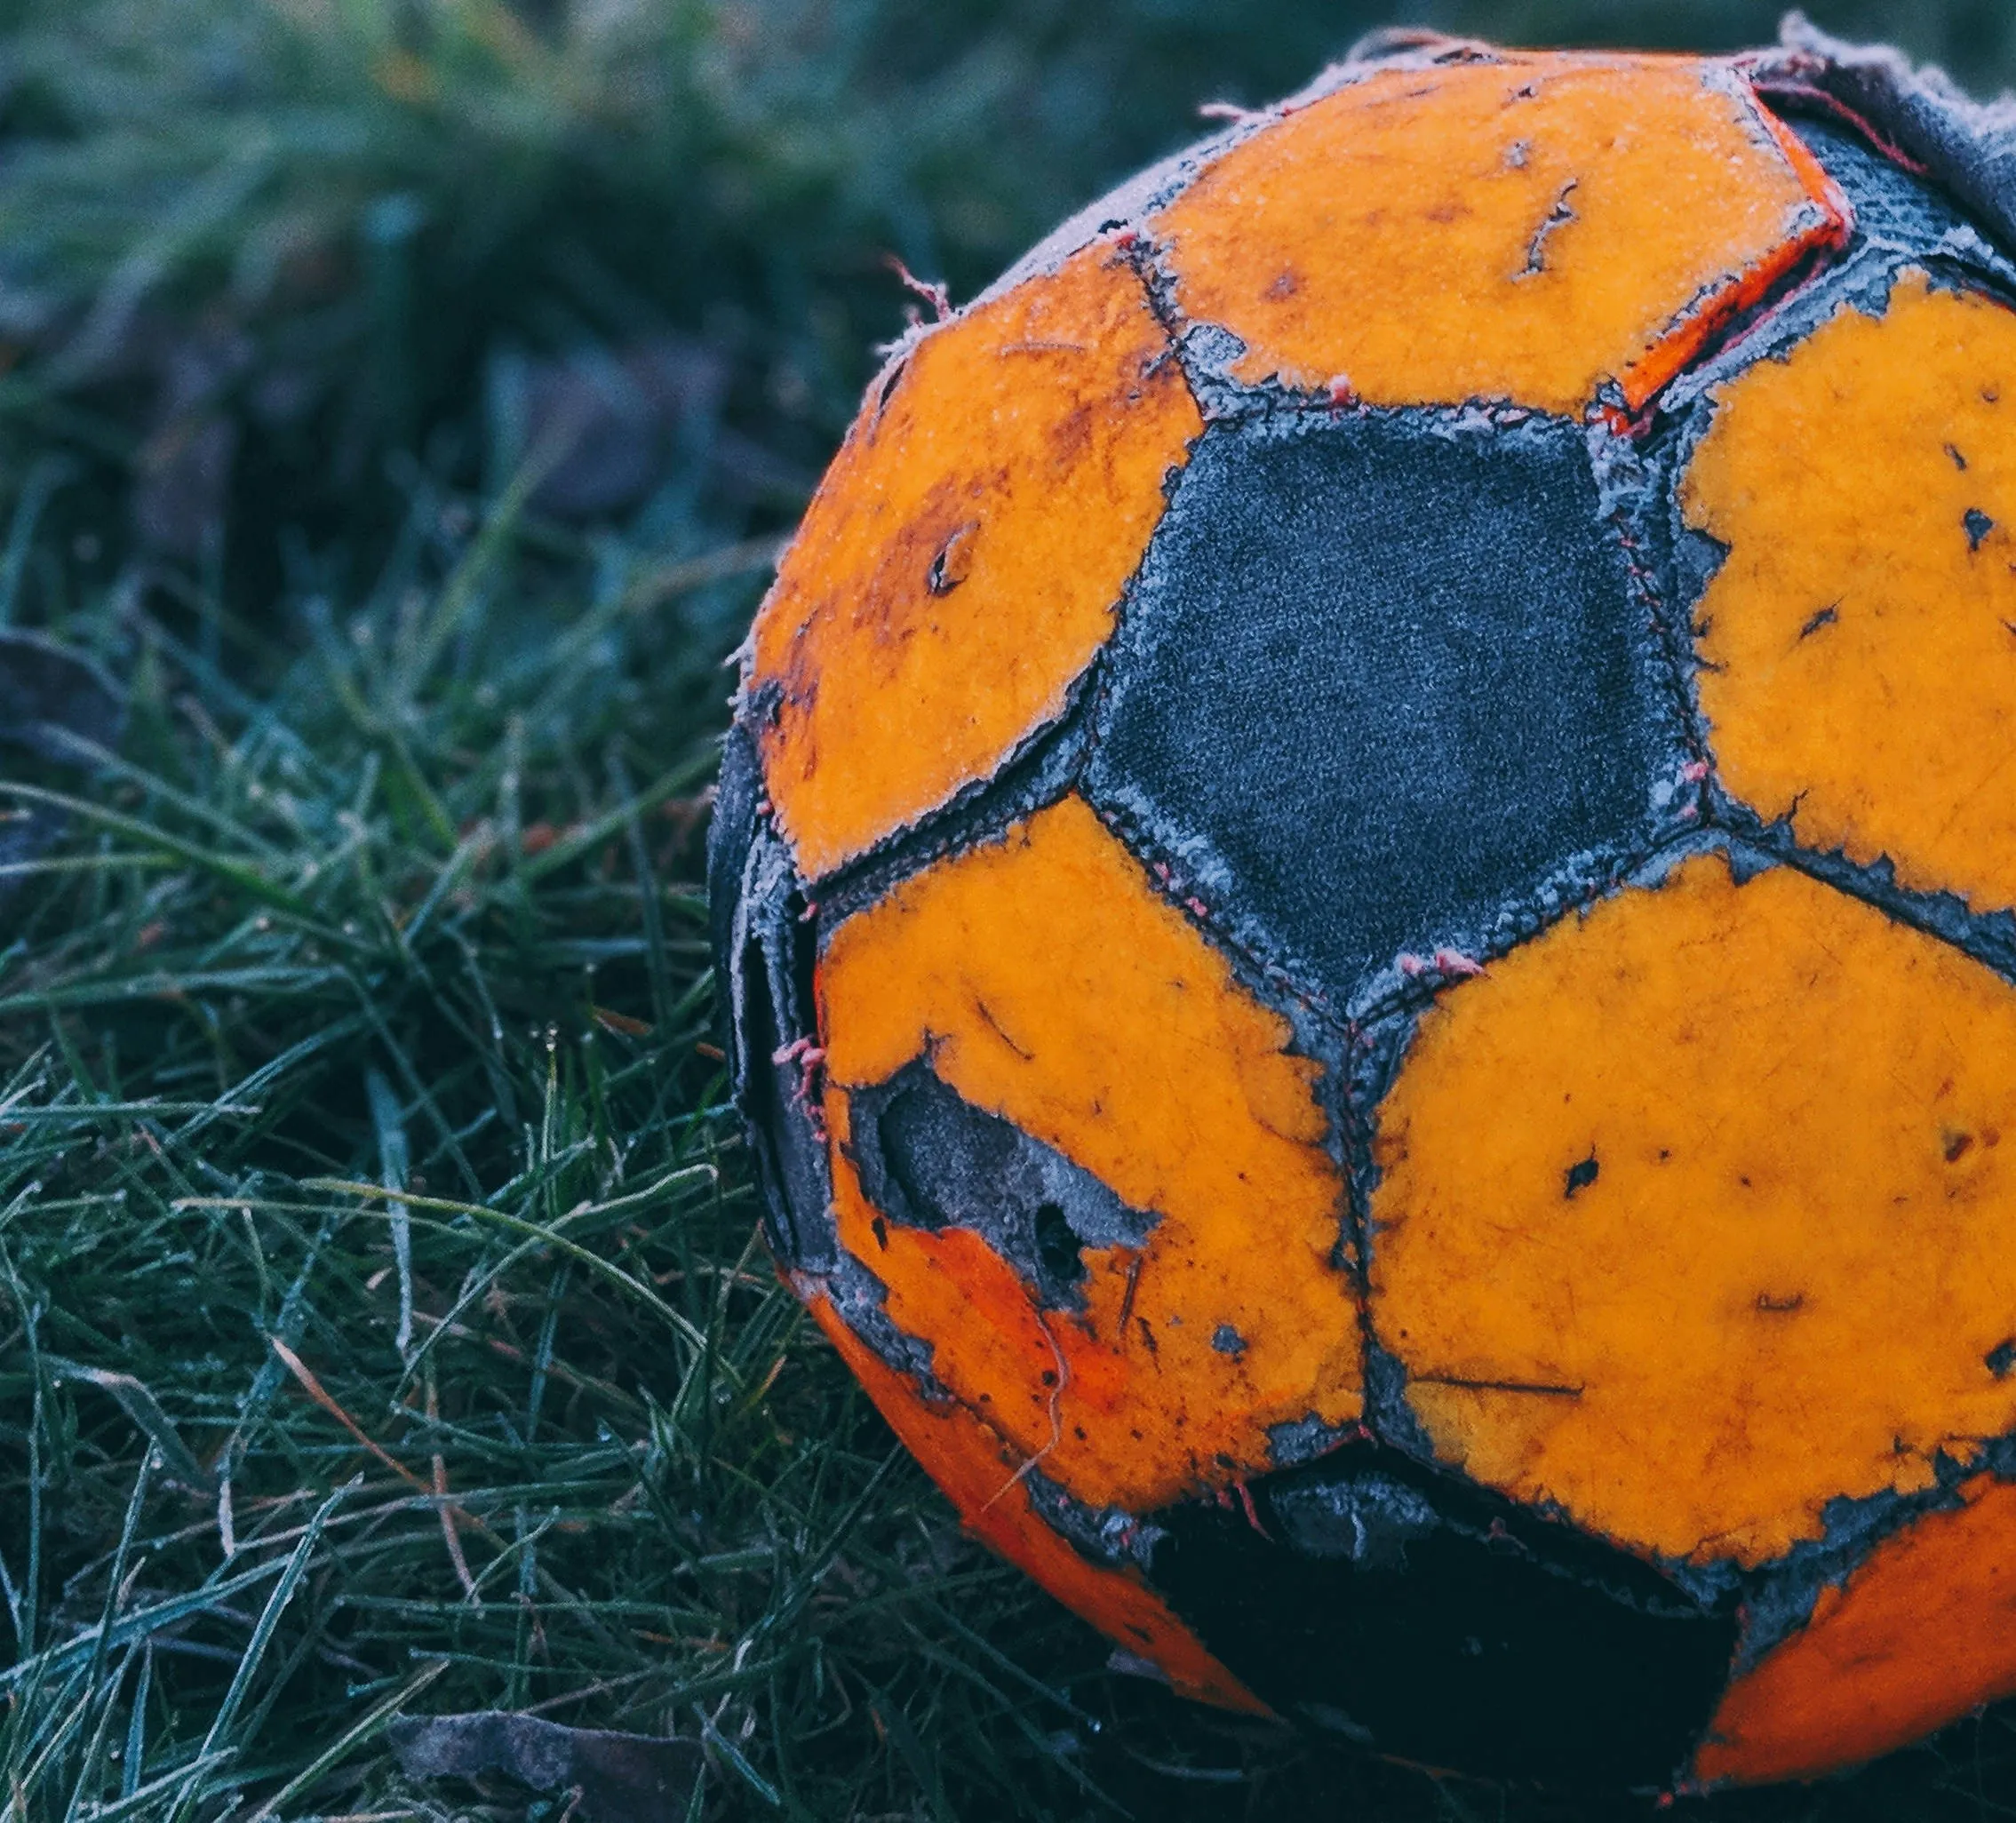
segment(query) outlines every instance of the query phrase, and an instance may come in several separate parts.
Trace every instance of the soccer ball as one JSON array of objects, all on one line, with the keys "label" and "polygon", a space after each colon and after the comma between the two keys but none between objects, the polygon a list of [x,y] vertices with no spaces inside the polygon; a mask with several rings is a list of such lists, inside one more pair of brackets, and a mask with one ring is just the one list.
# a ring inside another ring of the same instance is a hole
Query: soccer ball
[{"label": "soccer ball", "polygon": [[1392,44],[1158,167],[1058,230],[973,305],[912,330],[873,383],[757,618],[727,750],[710,864],[734,1072],[779,1263],[892,1425],[982,1537],[1179,1691],[1446,1768],[1674,1789],[1812,1776],[1910,1740],[2016,1685],[2016,320],[2011,201],[1964,104],[1899,65],[1808,39],[1741,60],[1515,53],[1444,40]]}]

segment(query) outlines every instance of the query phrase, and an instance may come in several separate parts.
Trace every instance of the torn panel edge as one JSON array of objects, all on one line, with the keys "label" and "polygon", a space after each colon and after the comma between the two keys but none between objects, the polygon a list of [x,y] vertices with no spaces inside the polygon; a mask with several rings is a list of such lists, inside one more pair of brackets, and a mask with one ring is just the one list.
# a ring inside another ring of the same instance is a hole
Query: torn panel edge
[{"label": "torn panel edge", "polygon": [[1793,12],[1784,19],[1779,47],[1742,60],[1748,76],[1765,99],[1817,98],[1862,134],[1879,153],[1944,187],[1982,220],[2004,251],[2016,251],[2016,102],[1975,103],[1935,67],[1915,68],[1894,46],[1853,44],[1817,29],[1801,12]]},{"label": "torn panel edge", "polygon": [[708,853],[711,931],[718,983],[717,999],[732,1094],[754,1161],[766,1239],[786,1269],[825,1273],[837,1264],[825,1135],[818,1103],[822,1058],[813,986],[814,916],[782,839],[771,825],[753,736],[740,719],[727,737]]},{"label": "torn panel edge", "polygon": [[871,1087],[849,1087],[849,1137],[841,1146],[869,1203],[888,1222],[934,1232],[958,1226],[976,1234],[1008,1263],[1037,1304],[1045,1310],[1085,1310],[1086,1249],[1141,1251],[1160,1218],[1157,1212],[1131,1207],[1095,1174],[1010,1120],[970,1102],[938,1076],[927,1052]]}]

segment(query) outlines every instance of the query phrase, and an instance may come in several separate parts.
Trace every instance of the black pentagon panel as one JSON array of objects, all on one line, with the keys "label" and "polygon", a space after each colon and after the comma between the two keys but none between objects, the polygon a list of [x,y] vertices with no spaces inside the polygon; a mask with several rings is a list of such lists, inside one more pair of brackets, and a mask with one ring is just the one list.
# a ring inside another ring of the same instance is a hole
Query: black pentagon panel
[{"label": "black pentagon panel", "polygon": [[1303,971],[1352,1006],[1376,993],[1402,955],[1491,951],[1644,854],[1669,823],[1686,763],[1669,675],[1606,516],[1581,429],[1557,420],[1355,411],[1336,417],[1214,428],[1195,451],[1129,600],[1088,782],[1096,801],[1175,881],[1263,954]]},{"label": "black pentagon panel", "polygon": [[1191,1503],[1155,1514],[1151,1579],[1231,1669],[1279,1712],[1400,1758],[1495,1777],[1537,1779],[1568,1786],[1647,1787],[1669,1782],[1705,1730],[1736,1646],[1736,1603],[1701,1603],[1645,1563],[1486,1491],[1446,1478],[1382,1445],[1351,1444],[1307,1466],[1255,1478],[1232,1506]]}]

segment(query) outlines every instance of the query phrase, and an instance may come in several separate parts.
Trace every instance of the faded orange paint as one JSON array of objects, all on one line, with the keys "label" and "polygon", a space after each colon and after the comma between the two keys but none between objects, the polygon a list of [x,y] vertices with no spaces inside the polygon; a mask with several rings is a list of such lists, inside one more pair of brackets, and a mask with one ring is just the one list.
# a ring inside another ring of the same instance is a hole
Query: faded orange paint
[{"label": "faded orange paint", "polygon": [[915,1383],[889,1367],[857,1336],[825,1294],[809,1282],[800,1287],[813,1315],[906,1448],[952,1501],[967,1528],[1097,1629],[1156,1665],[1183,1696],[1245,1713],[1267,1716],[1269,1709],[1207,1652],[1190,1629],[1134,1572],[1104,1567],[1084,1557],[1037,1513],[1016,1471],[1025,1460],[963,1405],[927,1402]]},{"label": "faded orange paint", "polygon": [[1525,1502],[1555,1501],[1583,1526],[1640,1550],[1755,1566],[1821,1534],[1828,1501],[1931,1486],[1935,1458],[2016,1427],[2016,1386],[1986,1359],[2016,1328],[2016,990],[1962,954],[1788,868],[1737,885],[1721,856],[1688,859],[1659,890],[1630,889],[1532,941],[1438,999],[1379,1115],[1371,1268],[1373,1326],[1408,1374],[1406,1398],[1443,1461]]},{"label": "faded orange paint", "polygon": [[1734,313],[1754,303],[1812,251],[1845,235],[1848,207],[1811,157],[1725,64],[1685,59],[1503,53],[1502,60],[1378,72],[1322,98],[1228,151],[1148,226],[1166,251],[1183,314],[1229,329],[1247,346],[1231,371],[1251,383],[1275,377],[1297,388],[1342,387],[1373,405],[1450,404],[1482,397],[1578,415],[1613,381],[1630,411],[1642,408]]},{"label": "faded orange paint", "polygon": [[1119,598],[1162,513],[1166,475],[1182,462],[1202,424],[1138,277],[1106,242],[923,337],[879,379],[815,498],[755,623],[749,686],[757,703],[775,697],[761,736],[768,790],[801,871],[816,880],[992,773],[1023,741],[1062,712],[1070,689],[1112,633]]},{"label": "faded orange paint", "polygon": [[[1327,1151],[1316,1063],[1293,1054],[1291,1026],[1240,986],[1225,958],[1155,893],[1135,858],[1073,797],[1019,823],[1003,839],[938,863],[836,929],[817,971],[840,1240],[886,1284],[890,1319],[932,1347],[934,1373],[1077,1499],[1139,1511],[1272,1467],[1267,1429],[1310,1416],[1344,1426],[1361,1413],[1359,1316],[1351,1278],[1335,1263],[1344,1187]],[[1042,1310],[1011,1266],[970,1230],[920,1230],[878,1219],[847,1158],[850,1090],[879,1084],[919,1056],[962,1096],[1055,1148],[1157,1220],[1142,1249],[1087,1248],[1083,1310]]]},{"label": "faded orange paint", "polygon": [[1693,1770],[1701,1784],[1759,1783],[1813,1777],[1892,1752],[1984,1704],[2016,1694],[2016,1486],[1983,1475],[1964,1485],[1964,1507],[1928,1514],[1882,1544],[1840,1585],[1825,1588],[1805,1628],[1774,1649],[1727,1691]]},{"label": "faded orange paint", "polygon": [[1711,427],[1685,474],[1681,499],[1687,520],[1730,548],[1698,608],[1699,693],[1725,785],[1768,820],[1788,819],[1802,842],[1868,864],[1887,855],[1908,887],[1961,892],[1982,910],[2016,905],[2016,311],[1984,295],[1935,291],[1915,271],[1898,282],[1880,320],[1846,307],[1781,360],[1760,364],[1718,390]]}]

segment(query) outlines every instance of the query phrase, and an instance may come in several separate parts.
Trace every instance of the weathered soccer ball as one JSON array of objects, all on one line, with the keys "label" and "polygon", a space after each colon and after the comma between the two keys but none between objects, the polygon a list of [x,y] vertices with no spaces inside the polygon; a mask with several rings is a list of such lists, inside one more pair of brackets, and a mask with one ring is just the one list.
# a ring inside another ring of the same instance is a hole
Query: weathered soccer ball
[{"label": "weathered soccer ball", "polygon": [[873,384],[755,623],[721,786],[713,861],[719,959],[772,1247],[820,1324],[974,1531],[1184,1693],[1297,1719],[1436,1766],[1672,1788],[1809,1776],[1887,1751],[2016,1686],[2016,198],[1966,105],[1893,63],[1809,39],[1740,60],[1517,53],[1438,40],[1359,59],[1149,173],[1060,229],[976,303],[910,335]]}]

